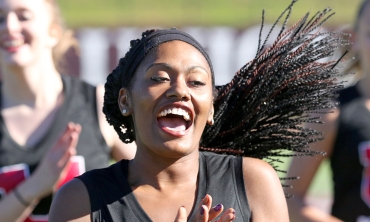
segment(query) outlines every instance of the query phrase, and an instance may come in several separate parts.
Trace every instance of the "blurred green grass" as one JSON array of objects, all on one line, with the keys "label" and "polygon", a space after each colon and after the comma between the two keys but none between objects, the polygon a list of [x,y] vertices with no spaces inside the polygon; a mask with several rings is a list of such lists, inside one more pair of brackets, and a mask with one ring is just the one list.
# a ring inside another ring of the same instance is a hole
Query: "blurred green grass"
[{"label": "blurred green grass", "polygon": [[[199,26],[230,26],[240,28],[244,28],[254,24],[259,24],[261,20],[261,13],[264,8],[265,12],[266,23],[275,21],[282,11],[290,4],[291,0],[157,0],[153,1],[141,0],[59,0],[60,5],[68,26],[72,28],[78,28],[88,26],[92,27],[101,26],[108,27],[131,26],[154,26],[177,27],[194,25]],[[337,14],[328,21],[327,25],[334,26],[352,22],[358,6],[361,0],[299,0],[295,6],[290,21],[296,21],[309,11],[314,13],[327,7],[331,7]]]},{"label": "blurred green grass", "polygon": [[[312,181],[308,191],[309,195],[330,197],[332,194],[333,185],[332,178],[332,174],[330,166],[330,161],[327,159],[325,159],[320,166]],[[287,171],[289,167],[291,160],[291,158],[278,158],[284,163],[275,163],[274,165],[278,166],[279,169],[284,171],[285,170]],[[278,171],[278,175],[281,177],[285,177],[287,175]],[[314,157],[308,156],[306,157],[298,157],[301,158],[316,158]],[[285,190],[289,193],[289,189]]]}]

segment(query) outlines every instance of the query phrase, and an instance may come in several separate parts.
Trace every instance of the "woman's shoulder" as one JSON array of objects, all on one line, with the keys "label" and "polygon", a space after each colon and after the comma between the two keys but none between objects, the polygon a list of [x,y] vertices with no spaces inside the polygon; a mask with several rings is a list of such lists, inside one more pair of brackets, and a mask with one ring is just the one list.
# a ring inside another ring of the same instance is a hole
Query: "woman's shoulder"
[{"label": "woman's shoulder", "polygon": [[82,221],[90,221],[90,213],[91,211],[89,194],[83,182],[77,179],[73,179],[67,183],[62,186],[58,191],[53,199],[53,201],[50,209],[49,218],[50,221],[70,221],[75,219],[79,219]]},{"label": "woman's shoulder", "polygon": [[253,195],[257,193],[263,194],[277,188],[281,189],[281,183],[276,171],[271,165],[264,161],[256,158],[244,157],[243,160],[243,176],[246,189],[247,187],[247,192]]},{"label": "woman's shoulder", "polygon": [[[259,159],[244,157],[243,160],[243,174],[245,186],[246,191],[248,199],[252,214],[254,213],[255,220],[272,221],[272,217],[277,221],[288,221],[287,217],[288,213],[285,196],[282,187],[282,185],[276,171],[271,165],[264,161]],[[266,209],[270,209],[270,212],[266,213]]]},{"label": "woman's shoulder", "polygon": [[124,168],[126,164],[127,160],[123,160],[118,162],[114,163],[107,167],[103,168],[95,169],[88,171],[77,177],[79,179],[86,185],[90,184],[91,183],[95,183],[98,181],[102,181],[106,179],[110,180],[110,179],[118,177],[123,177],[124,175]]},{"label": "woman's shoulder", "polygon": [[91,212],[97,210],[101,205],[114,199],[121,194],[121,198],[126,193],[130,191],[130,189],[125,179],[126,178],[125,173],[126,161],[121,161],[104,168],[96,169],[88,171],[65,184],[58,191],[52,204],[55,205],[55,209],[59,209],[70,201],[76,202],[80,203],[76,205],[72,204],[73,208],[65,211],[66,212],[73,212],[78,205],[82,204],[87,206],[82,207],[82,211],[78,208],[76,214],[80,212]]},{"label": "woman's shoulder", "polygon": [[278,175],[271,165],[264,161],[260,159],[248,157],[243,157],[243,172],[245,176],[250,177],[251,180],[261,179],[265,179],[267,180],[269,179],[265,176],[270,177],[270,176],[274,177]]}]

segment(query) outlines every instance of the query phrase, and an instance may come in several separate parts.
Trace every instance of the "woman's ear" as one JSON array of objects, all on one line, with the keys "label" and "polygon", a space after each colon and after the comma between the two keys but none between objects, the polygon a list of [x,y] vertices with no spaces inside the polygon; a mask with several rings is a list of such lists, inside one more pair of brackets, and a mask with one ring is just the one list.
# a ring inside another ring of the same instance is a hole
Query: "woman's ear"
[{"label": "woman's ear", "polygon": [[49,44],[51,48],[55,47],[59,42],[59,41],[62,37],[62,29],[59,25],[53,24],[52,25],[51,23],[49,32],[50,36],[48,43],[48,46]]},{"label": "woman's ear", "polygon": [[131,115],[132,114],[132,110],[130,102],[129,93],[128,95],[128,90],[125,88],[121,88],[119,92],[118,102],[122,115],[127,116]]},{"label": "woman's ear", "polygon": [[207,121],[207,122],[209,125],[213,125],[214,123],[214,117],[213,119],[214,115],[214,110],[213,103],[210,111],[209,114]]}]

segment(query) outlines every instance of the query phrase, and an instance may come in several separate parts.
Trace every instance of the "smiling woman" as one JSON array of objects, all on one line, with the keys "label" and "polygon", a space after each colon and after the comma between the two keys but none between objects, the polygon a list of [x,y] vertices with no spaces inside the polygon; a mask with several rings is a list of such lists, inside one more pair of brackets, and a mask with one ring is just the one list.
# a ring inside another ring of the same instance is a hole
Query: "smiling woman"
[{"label": "smiling woman", "polygon": [[[129,50],[109,76],[105,85],[104,112],[109,123],[113,125],[123,142],[136,141],[138,151],[132,161],[123,160],[107,168],[88,172],[71,181],[61,188],[54,199],[50,214],[50,221],[177,221],[217,221],[221,222],[240,221],[288,221],[288,210],[282,186],[274,169],[266,162],[257,158],[283,155],[282,149],[312,154],[304,145],[318,138],[319,133],[298,127],[303,121],[313,121],[304,112],[332,105],[331,99],[337,87],[333,79],[338,73],[335,67],[336,61],[323,62],[317,61],[332,54],[334,49],[345,42],[331,34],[311,34],[321,23],[329,11],[325,10],[307,21],[307,15],[293,28],[281,32],[275,43],[270,48],[261,43],[255,59],[243,67],[228,85],[215,86],[213,66],[206,51],[193,37],[177,29],[149,30],[143,33],[141,39],[133,40]],[[294,2],[287,9],[288,15]]]},{"label": "smiling woman", "polygon": [[134,156],[135,146],[128,149],[128,144],[122,144],[112,127],[108,125],[102,112],[104,88],[100,86],[96,87],[66,75],[61,75],[58,65],[61,61],[61,55],[75,43],[72,32],[66,29],[60,15],[58,6],[54,0],[0,0],[0,66],[1,72],[0,95],[0,196],[0,217],[2,222],[25,221],[46,221],[53,194],[62,184],[87,170],[109,166],[111,157],[117,160],[124,158],[130,159]]}]

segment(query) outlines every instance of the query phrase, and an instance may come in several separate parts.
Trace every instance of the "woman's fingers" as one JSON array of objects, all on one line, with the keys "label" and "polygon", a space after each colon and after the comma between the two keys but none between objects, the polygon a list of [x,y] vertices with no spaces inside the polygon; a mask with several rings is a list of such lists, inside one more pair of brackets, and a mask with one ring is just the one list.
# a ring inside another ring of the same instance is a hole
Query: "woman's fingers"
[{"label": "woman's fingers", "polygon": [[[235,211],[232,207],[224,211],[224,207],[222,204],[218,204],[212,207],[212,198],[211,196],[207,194],[202,200],[199,207],[198,208],[194,222],[210,222],[208,221],[217,222],[230,222],[234,220],[236,218]],[[187,220],[187,212],[184,206],[182,206],[178,211],[175,221],[176,222],[186,222]]]},{"label": "woman's fingers", "polygon": [[235,211],[233,208],[230,208],[226,210],[225,211],[222,215],[218,220],[215,221],[219,222],[230,222],[234,220],[235,220],[236,216]]},{"label": "woman's fingers", "polygon": [[219,216],[222,212],[224,208],[222,204],[217,204],[217,205],[210,209],[209,212],[209,220],[212,220]]},{"label": "woman's fingers", "polygon": [[54,150],[60,150],[60,147],[64,145],[63,144],[67,143],[70,135],[73,130],[74,130],[75,126],[75,124],[71,122],[67,124],[67,126],[60,138],[58,140],[56,144],[52,147],[51,151]]},{"label": "woman's fingers", "polygon": [[45,155],[39,165],[35,171],[32,176],[35,180],[39,182],[40,186],[38,186],[38,196],[43,196],[51,192],[59,181],[65,177],[71,157],[76,154],[76,148],[78,141],[79,135],[81,131],[81,125],[73,123],[69,123],[63,133],[58,140]]},{"label": "woman's fingers", "polygon": [[201,205],[206,205],[208,209],[210,209],[212,205],[212,196],[208,194],[206,194],[204,198],[202,200]]},{"label": "woman's fingers", "polygon": [[187,213],[186,208],[182,206],[182,207],[179,208],[175,221],[176,222],[187,222]]},{"label": "woman's fingers", "polygon": [[208,194],[206,194],[204,198],[202,200],[199,207],[198,206],[198,211],[196,215],[196,221],[199,222],[205,222],[209,221],[209,209],[211,208],[212,202],[212,197]]},{"label": "woman's fingers", "polygon": [[[61,167],[64,167],[67,162],[69,161],[70,157],[76,154],[76,149],[79,137],[79,135],[81,131],[81,126],[78,124],[76,124],[69,128],[69,129],[66,133],[67,138],[58,145],[63,153],[62,159],[61,157],[60,161]],[[65,136],[64,134],[63,137]]]},{"label": "woman's fingers", "polygon": [[205,205],[201,205],[198,211],[198,213],[196,219],[197,222],[208,222],[209,220],[209,208]]}]

